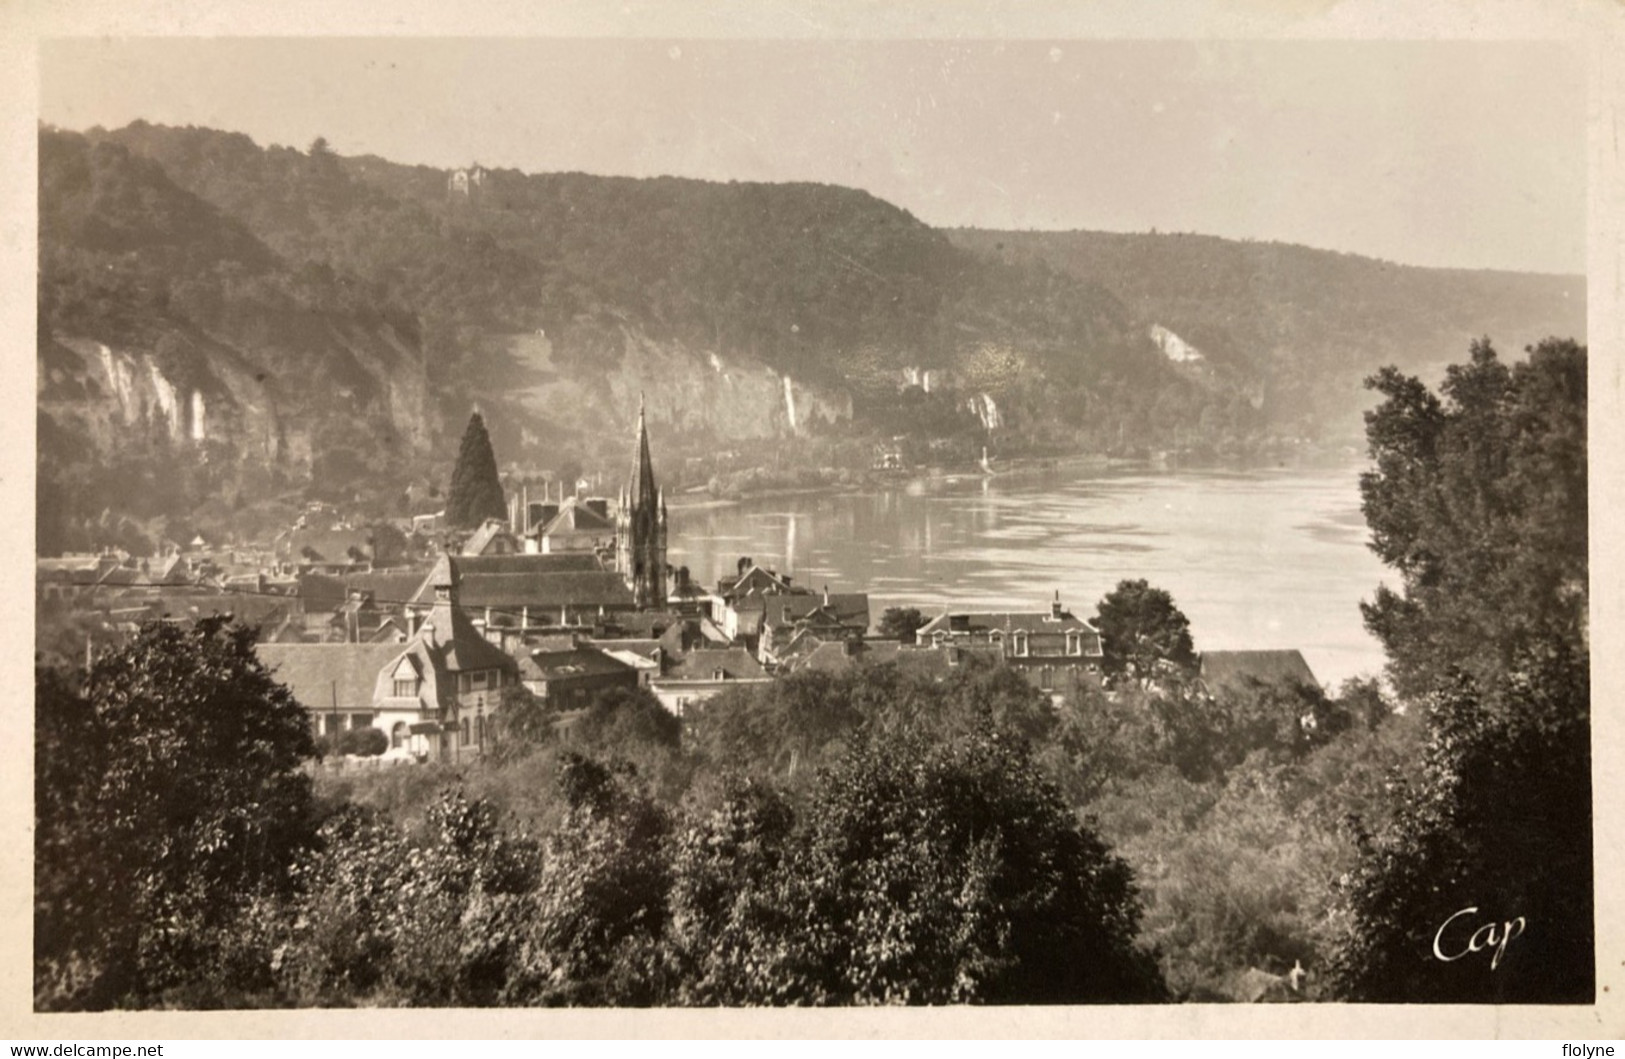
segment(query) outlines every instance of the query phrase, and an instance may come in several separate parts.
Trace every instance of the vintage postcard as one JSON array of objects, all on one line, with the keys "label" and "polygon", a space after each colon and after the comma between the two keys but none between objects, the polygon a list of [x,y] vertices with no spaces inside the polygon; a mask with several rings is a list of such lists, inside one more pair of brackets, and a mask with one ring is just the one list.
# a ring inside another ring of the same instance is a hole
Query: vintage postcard
[{"label": "vintage postcard", "polygon": [[1079,4],[683,4],[637,11],[554,5],[516,20],[376,5],[345,15],[95,4],[12,12],[5,324],[20,366],[8,466],[11,554],[32,550],[32,618],[7,627],[20,731],[5,772],[15,806],[0,1024],[12,1038],[637,1036],[1620,1037],[1620,886],[1619,568],[1611,524],[1620,486],[1621,15],[1605,5],[1405,6],[1371,2],[1143,11]]}]

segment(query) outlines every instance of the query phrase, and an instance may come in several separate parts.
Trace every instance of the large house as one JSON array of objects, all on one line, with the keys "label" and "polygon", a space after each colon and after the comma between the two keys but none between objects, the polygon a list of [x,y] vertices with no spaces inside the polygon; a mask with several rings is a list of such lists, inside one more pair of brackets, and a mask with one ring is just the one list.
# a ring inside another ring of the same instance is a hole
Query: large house
[{"label": "large house", "polygon": [[776,665],[796,641],[839,642],[862,638],[867,632],[869,624],[869,603],[866,593],[831,594],[826,587],[821,594],[807,593],[776,594],[762,597],[763,611],[758,657],[764,665]]},{"label": "large house", "polygon": [[559,504],[544,504],[538,513],[545,517],[528,532],[525,550],[545,554],[565,552],[610,553],[616,543],[617,523],[610,513],[607,499],[598,497],[584,498],[571,496]]},{"label": "large house", "polygon": [[402,644],[346,643],[260,643],[256,644],[255,651],[274,679],[288,687],[309,715],[313,733],[318,736],[335,736],[345,730],[380,727],[388,733],[388,726],[378,725],[378,708],[374,698],[379,675],[403,653]]},{"label": "large house", "polygon": [[1047,612],[950,612],[939,615],[916,632],[917,643],[940,649],[948,647],[988,646],[996,649],[1007,664],[1023,669],[1031,681],[1044,690],[1057,690],[1061,677],[1083,673],[1099,674],[1102,657],[1100,633],[1091,622],[1077,617],[1063,607],[1058,594]]},{"label": "large house", "polygon": [[722,649],[695,649],[686,653],[662,675],[650,678],[648,686],[665,708],[681,717],[692,706],[716,695],[730,687],[771,683],[772,679],[748,651],[738,647]]},{"label": "large house", "polygon": [[632,592],[618,573],[603,569],[594,555],[586,553],[492,555],[488,556],[442,556],[409,601],[409,613],[420,616],[432,606],[435,585],[453,577],[457,582],[461,607],[488,630],[503,627],[521,631],[552,626],[590,624],[608,615],[635,610]]},{"label": "large house", "polygon": [[[430,577],[433,600],[406,644],[259,644],[259,656],[311,712],[314,726],[326,735],[343,728],[378,727],[389,736],[392,749],[404,749],[423,757],[453,762],[484,753],[497,738],[493,721],[520,686],[517,662],[485,639],[459,604],[459,586],[455,566],[441,563]],[[364,695],[368,672],[371,676],[371,696]],[[324,723],[323,713],[335,718]]]},{"label": "large house", "polygon": [[792,584],[792,577],[758,565],[749,557],[740,557],[734,576],[719,578],[712,617],[722,634],[729,640],[755,651],[759,644],[766,612],[766,600],[770,597],[784,595],[812,595],[810,589]]},{"label": "large house", "polygon": [[634,666],[591,644],[578,643],[557,649],[532,651],[519,660],[520,678],[526,688],[556,711],[562,712],[585,708],[598,696],[609,690],[635,691],[640,683],[639,671]]}]

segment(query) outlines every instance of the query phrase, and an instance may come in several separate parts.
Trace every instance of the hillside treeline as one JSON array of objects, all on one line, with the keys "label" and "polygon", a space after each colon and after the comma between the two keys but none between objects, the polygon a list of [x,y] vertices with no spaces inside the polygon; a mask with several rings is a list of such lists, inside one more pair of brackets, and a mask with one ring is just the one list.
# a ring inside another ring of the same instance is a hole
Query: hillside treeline
[{"label": "hillside treeline", "polygon": [[[42,550],[94,547],[103,513],[136,519],[161,536],[160,515],[185,527],[244,532],[264,521],[250,506],[270,494],[340,500],[371,517],[390,516],[407,485],[444,487],[454,433],[478,403],[505,458],[543,468],[616,457],[629,394],[648,389],[677,459],[738,447],[719,441],[719,424],[746,420],[760,430],[790,432],[787,412],[759,406],[776,388],[735,391],[727,373],[788,376],[824,410],[794,428],[814,435],[849,408],[859,437],[943,440],[974,454],[986,443],[1001,455],[1178,451],[1217,457],[1255,456],[1297,439],[1336,441],[1346,436],[1362,375],[1389,359],[1409,369],[1446,359],[1473,319],[1497,323],[1497,334],[1576,333],[1583,324],[1583,295],[1569,280],[1400,268],[1349,256],[1194,238],[1027,233],[944,233],[861,191],[822,185],[767,185],[488,170],[463,193],[450,189],[446,171],[336,155],[320,139],[305,149],[260,146],[241,134],[136,123],[119,130],[41,131],[40,425]],[[154,371],[183,398],[195,389],[208,406],[209,472],[191,485],[199,448],[110,386],[97,348],[128,357],[139,389]],[[1149,338],[1153,324],[1171,328],[1205,352],[1201,364],[1173,364]],[[534,397],[562,379],[572,386],[554,400]]]}]

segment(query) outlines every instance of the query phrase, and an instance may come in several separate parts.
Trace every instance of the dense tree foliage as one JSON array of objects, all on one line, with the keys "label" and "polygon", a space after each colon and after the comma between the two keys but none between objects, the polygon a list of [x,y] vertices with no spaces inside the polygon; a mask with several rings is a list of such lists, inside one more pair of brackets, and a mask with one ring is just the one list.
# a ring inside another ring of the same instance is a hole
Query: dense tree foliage
[{"label": "dense tree foliage", "polygon": [[1571,341],[1547,340],[1529,351],[1528,361],[1508,366],[1485,340],[1473,343],[1469,363],[1450,367],[1437,397],[1418,380],[1389,369],[1375,375],[1369,384],[1386,398],[1367,418],[1374,469],[1360,483],[1374,551],[1402,578],[1399,593],[1384,587],[1364,609],[1368,626],[1385,645],[1394,681],[1404,692],[1422,692],[1454,668],[1491,680],[1507,672],[1511,659],[1538,647],[1564,644],[1571,652],[1583,649],[1587,611],[1588,508],[1586,439],[1587,351]]},{"label": "dense tree foliage", "polygon": [[1194,672],[1196,661],[1188,620],[1175,604],[1167,591],[1150,586],[1146,580],[1123,580],[1098,603],[1096,625],[1100,632],[1103,656],[1102,668],[1109,677],[1130,679],[1144,684],[1160,678],[1180,679]]},{"label": "dense tree foliage", "polygon": [[448,489],[445,518],[448,526],[456,528],[477,528],[488,518],[506,520],[508,512],[492,446],[481,415],[477,411],[471,415],[463,437]]},{"label": "dense tree foliage", "polygon": [[1473,345],[1469,363],[1450,368],[1439,399],[1418,381],[1387,370],[1372,381],[1388,399],[1368,417],[1375,469],[1361,482],[1376,551],[1402,576],[1403,595],[1384,589],[1365,614],[1388,650],[1395,681],[1424,710],[1427,739],[1420,765],[1397,791],[1391,821],[1362,834],[1362,856],[1345,897],[1349,927],[1334,967],[1340,991],[1352,999],[1475,1002],[1589,1002],[1595,994],[1587,567],[1586,351],[1572,342],[1549,340],[1530,350],[1527,363],[1503,366],[1486,340]]},{"label": "dense tree foliage", "polygon": [[1212,444],[1248,422],[1278,434],[1355,440],[1361,433],[1360,403],[1353,398],[1362,378],[1386,363],[1414,372],[1430,367],[1465,334],[1492,333],[1529,344],[1548,334],[1580,334],[1586,326],[1586,285],[1583,277],[1409,267],[1350,254],[1274,242],[1227,239],[1191,233],[1029,232],[956,229],[948,234],[956,245],[1013,261],[1041,261],[1078,278],[1101,282],[1144,318],[1169,328],[1200,351],[1210,372],[1257,381],[1235,404],[1212,402],[1188,415],[1181,424],[1187,444]]},{"label": "dense tree foliage", "polygon": [[[557,444],[589,444],[606,416],[619,414],[605,387],[586,385],[538,415],[534,388],[611,372],[654,349],[708,373],[708,354],[747,371],[768,368],[850,404],[860,431],[950,443],[931,458],[973,459],[990,439],[1010,453],[1189,451],[1229,455],[1261,452],[1287,436],[1315,436],[1331,412],[1344,410],[1370,360],[1349,360],[1350,341],[1328,341],[1315,332],[1329,320],[1364,339],[1460,330],[1462,313],[1499,309],[1524,326],[1557,327],[1584,296],[1547,277],[1445,276],[1313,251],[1191,239],[1051,233],[1056,246],[1084,241],[1095,251],[1012,252],[1016,241],[937,232],[900,210],[854,189],[491,171],[470,195],[448,192],[446,171],[336,155],[329,147],[261,147],[242,134],[135,123],[121,130],[41,131],[41,538],[52,548],[83,547],[87,494],[134,518],[188,518],[223,491],[212,525],[247,529],[258,524],[251,501],[268,492],[303,493],[387,513],[406,485],[441,474],[430,462],[472,401],[489,409],[503,450],[535,459]],[[98,344],[206,400],[211,436],[226,447],[204,462],[184,444],[163,446],[150,461],[121,458],[145,428],[112,415]],[[1154,323],[1172,326],[1211,354],[1199,365],[1173,365],[1146,336]],[[669,441],[691,455],[716,451],[716,429],[698,426]],[[737,466],[717,475],[719,492],[758,487]],[[867,453],[815,477],[826,484],[868,466]],[[166,479],[205,468],[215,483],[180,489]],[[908,369],[936,371],[934,387],[899,388]],[[1417,340],[1397,351],[1413,366],[1430,341]],[[992,431],[978,412],[991,397],[999,412]]]},{"label": "dense tree foliage", "polygon": [[877,631],[882,637],[895,638],[905,643],[914,643],[916,631],[929,621],[917,607],[887,607],[877,625]]},{"label": "dense tree foliage", "polygon": [[1361,860],[1348,887],[1349,927],[1335,966],[1339,991],[1351,999],[1385,1002],[1591,1003],[1594,996],[1594,922],[1589,685],[1586,670],[1558,652],[1488,686],[1467,678],[1448,683],[1430,697],[1421,769],[1400,793],[1392,820],[1362,837]]},{"label": "dense tree foliage", "polygon": [[91,1007],[156,1002],[169,990],[217,969],[231,948],[232,922],[250,897],[285,886],[287,865],[310,833],[311,785],[299,764],[315,752],[305,712],[254,658],[252,631],[209,618],[186,630],[167,624],[149,624],[129,645],[99,656],[79,689],[49,671],[36,677],[36,1002],[43,1007]]}]

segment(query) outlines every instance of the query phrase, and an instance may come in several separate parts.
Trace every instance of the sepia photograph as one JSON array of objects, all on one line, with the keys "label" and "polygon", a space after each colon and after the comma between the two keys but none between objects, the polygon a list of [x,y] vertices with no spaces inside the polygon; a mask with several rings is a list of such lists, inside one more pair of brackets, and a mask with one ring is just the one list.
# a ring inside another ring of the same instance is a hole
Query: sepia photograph
[{"label": "sepia photograph", "polygon": [[33,563],[30,923],[8,953],[35,1013],[514,1009],[782,1009],[1349,1005],[1592,1008],[1619,975],[1599,929],[1598,856],[1592,698],[1591,386],[1620,384],[1592,368],[1595,53],[1577,39],[1129,38],[1073,33],[1054,27],[884,35],[83,33],[36,40],[38,106],[26,134],[37,181],[31,465]]}]

